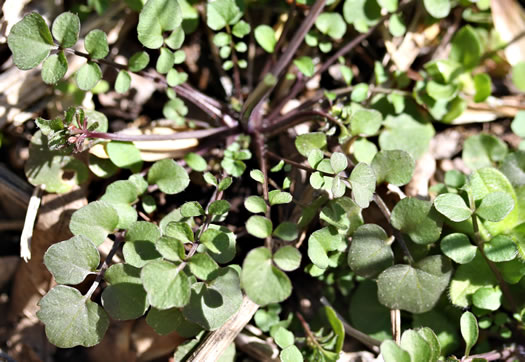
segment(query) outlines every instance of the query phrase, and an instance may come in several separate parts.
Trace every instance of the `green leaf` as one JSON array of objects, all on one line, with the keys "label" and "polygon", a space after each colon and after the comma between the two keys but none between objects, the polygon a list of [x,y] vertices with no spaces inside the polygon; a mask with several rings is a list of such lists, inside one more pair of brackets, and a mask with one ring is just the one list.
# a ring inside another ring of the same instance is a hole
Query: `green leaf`
[{"label": "green leaf", "polygon": [[89,32],[85,37],[84,46],[86,50],[89,54],[91,58],[96,59],[101,59],[106,57],[109,52],[109,48],[106,33],[98,29],[96,29]]},{"label": "green leaf", "polygon": [[138,38],[141,43],[146,47],[152,49],[157,49],[161,47],[164,41],[163,36],[163,32],[173,30],[180,26],[182,21],[182,12],[177,0],[149,0],[142,9],[139,16],[139,21],[137,26]]},{"label": "green leaf", "polygon": [[177,308],[173,308],[165,310],[160,310],[156,308],[151,308],[146,318],[146,322],[150,326],[160,335],[165,335],[175,331],[182,337],[188,338],[197,335],[202,329],[200,326],[187,320],[183,315],[181,310]]},{"label": "green leaf", "polygon": [[457,194],[449,193],[438,195],[434,201],[434,206],[436,210],[449,219],[455,222],[460,222],[468,219],[471,217],[472,211],[467,206],[465,202],[461,196]]},{"label": "green leaf", "polygon": [[204,210],[200,204],[196,201],[191,201],[183,204],[181,208],[181,212],[182,216],[187,217],[189,217],[200,216],[205,214]]},{"label": "green leaf", "polygon": [[180,240],[173,237],[167,236],[162,236],[156,240],[155,245],[156,250],[161,254],[163,258],[172,261],[183,261],[186,256],[185,252],[184,243]]},{"label": "green leaf", "polygon": [[424,0],[424,5],[429,14],[438,19],[447,17],[450,12],[451,8],[450,0]]},{"label": "green leaf", "polygon": [[340,172],[344,171],[347,167],[348,165],[348,161],[346,156],[342,153],[338,152],[335,152],[331,155],[330,160],[330,164],[332,168],[334,173],[337,174]]},{"label": "green leaf", "polygon": [[174,64],[174,55],[172,51],[167,48],[162,47],[161,49],[160,47],[160,54],[158,60],[157,58],[156,69],[158,73],[164,74],[168,73],[173,66]]},{"label": "green leaf", "polygon": [[329,306],[324,306],[324,310],[326,314],[326,318],[328,321],[336,337],[335,344],[331,350],[337,355],[342,351],[344,340],[345,334],[345,330],[343,324],[339,319],[336,312],[333,308]]},{"label": "green leaf", "polygon": [[118,93],[125,93],[129,90],[131,83],[131,77],[127,71],[123,70],[120,70],[118,74],[115,83],[115,91]]},{"label": "green leaf", "polygon": [[240,282],[238,273],[231,269],[227,268],[222,268],[213,273],[213,280],[206,283],[197,283],[193,284],[190,302],[184,307],[183,312],[184,316],[189,320],[201,326],[207,330],[215,330],[220,327],[238,311],[241,305],[243,296],[240,287]]},{"label": "green leaf", "polygon": [[456,97],[459,91],[459,86],[456,84],[442,84],[438,82],[431,80],[426,85],[426,91],[428,95],[432,98],[437,101],[450,101]]},{"label": "green leaf", "polygon": [[440,237],[442,226],[442,222],[440,216],[432,207],[430,202],[417,199],[418,198],[407,197],[396,204],[391,215],[391,223],[393,227],[409,235],[412,241],[418,244],[428,244],[437,241]]},{"label": "green leaf", "polygon": [[371,136],[376,134],[381,126],[383,119],[382,115],[379,111],[372,109],[358,109],[355,113],[351,115],[350,121],[351,123],[351,131],[352,135],[356,135]]},{"label": "green leaf", "polygon": [[123,247],[123,255],[127,263],[135,267],[140,268],[147,264],[150,261],[160,259],[161,256],[155,247],[155,242],[161,237],[160,229],[152,223],[143,221],[139,221],[130,225],[130,226],[126,233],[126,241]]},{"label": "green leaf", "polygon": [[290,296],[292,288],[290,279],[280,270],[272,265],[272,256],[270,251],[264,247],[258,247],[250,251],[245,258],[243,263],[241,275],[241,285],[250,299],[262,306],[272,303],[278,303],[286,299]]},{"label": "green leaf", "polygon": [[105,272],[104,277],[105,281],[109,284],[104,290],[101,297],[104,308],[113,319],[120,320],[130,320],[139,318],[145,313],[149,306],[146,296],[146,292],[142,286],[140,276],[140,269],[134,267],[126,264],[114,264]]},{"label": "green leaf", "polygon": [[435,133],[433,126],[430,122],[424,122],[420,121],[406,113],[403,113],[396,116],[389,115],[385,118],[384,127],[379,137],[379,144],[382,150],[402,150],[407,152],[415,159],[420,158],[428,149],[431,140]]},{"label": "green leaf", "polygon": [[351,100],[354,102],[362,102],[368,98],[369,86],[368,84],[364,83],[360,83],[356,85],[355,85],[353,90],[351,94]]},{"label": "green leaf", "polygon": [[[62,154],[64,152],[50,150],[51,145],[47,137],[41,131],[37,131],[32,138],[29,148],[29,158],[26,163],[25,168],[25,173],[30,183],[36,186],[41,184],[47,192],[65,193],[69,191],[75,186],[87,180],[88,176],[88,170],[84,163],[71,156]],[[66,179],[64,174],[67,170],[74,174],[72,178]]]},{"label": "green leaf", "polygon": [[263,239],[271,235],[273,228],[272,222],[265,217],[257,215],[253,215],[247,220],[246,225],[246,229],[248,233],[258,238]]},{"label": "green leaf", "polygon": [[185,35],[184,31],[182,27],[178,27],[180,28],[175,28],[171,33],[168,38],[165,39],[165,44],[169,47],[174,50],[178,49],[182,46],[185,39]]},{"label": "green leaf", "polygon": [[293,333],[282,326],[280,325],[276,325],[275,327],[271,328],[271,335],[275,342],[280,348],[284,349],[289,346],[293,345],[294,341],[295,338]]},{"label": "green leaf", "polygon": [[207,166],[206,160],[201,156],[200,155],[193,152],[188,152],[184,157],[185,162],[194,170],[198,172],[202,172],[206,170]]},{"label": "green leaf", "polygon": [[185,190],[189,184],[190,180],[188,175],[184,168],[178,164],[174,160],[166,159],[154,163],[148,173],[148,184],[157,184],[162,192],[169,194],[176,194]]},{"label": "green leaf", "polygon": [[63,78],[67,71],[68,67],[68,63],[63,51],[61,51],[48,57],[44,62],[42,68],[41,76],[43,81],[47,84],[54,84]]},{"label": "green leaf", "polygon": [[314,265],[322,269],[325,269],[329,267],[337,267],[337,263],[331,260],[328,253],[336,251],[344,251],[347,246],[346,242],[334,227],[325,227],[312,233],[308,240],[308,256]]},{"label": "green leaf", "polygon": [[249,196],[249,197],[245,199],[244,204],[245,208],[249,211],[253,213],[266,213],[267,209],[267,207],[266,203],[262,197],[258,196]]},{"label": "green leaf", "polygon": [[409,354],[412,361],[431,361],[431,350],[429,345],[423,337],[419,335],[416,331],[412,330],[406,330],[402,335],[400,345],[402,349],[406,350]]},{"label": "green leaf", "polygon": [[68,284],[75,285],[80,283],[84,280],[86,276],[95,272],[100,262],[100,255],[96,247],[93,242],[83,235],[79,235],[58,243],[54,244],[48,249],[44,255],[44,263],[55,279],[58,284]]},{"label": "green leaf", "polygon": [[132,72],[138,72],[144,69],[148,64],[150,60],[149,54],[148,53],[144,51],[139,51],[141,52],[134,53],[130,58],[128,63],[129,69]]},{"label": "green leaf", "polygon": [[347,23],[353,24],[357,31],[362,32],[366,32],[369,28],[369,26],[375,25],[381,16],[381,8],[376,0],[345,0],[343,8],[343,16]]},{"label": "green leaf", "polygon": [[482,287],[475,292],[472,297],[473,305],[479,308],[487,310],[495,311],[499,309],[501,305],[503,295],[499,287]]},{"label": "green leaf", "polygon": [[355,141],[352,146],[353,154],[357,161],[366,163],[371,164],[374,157],[378,151],[377,146],[373,143],[369,141],[365,138],[360,138]]},{"label": "green leaf", "polygon": [[354,201],[347,197],[342,197],[335,200],[330,200],[325,207],[323,207],[319,216],[321,220],[337,228],[341,234],[350,236],[359,226],[363,224],[363,219],[361,213],[361,208],[354,203]]},{"label": "green leaf", "polygon": [[291,194],[287,192],[283,192],[279,190],[273,190],[268,193],[268,201],[271,206],[275,205],[282,204],[290,203],[292,200],[292,196]]},{"label": "green leaf", "polygon": [[90,240],[97,246],[103,243],[107,235],[113,232],[117,226],[119,221],[119,217],[115,208],[108,203],[103,201],[95,201],[77,210],[72,214],[69,227],[71,231],[74,235],[81,235],[86,237]]},{"label": "green leaf", "polygon": [[205,253],[201,254],[196,254],[189,259],[188,264],[191,273],[197,278],[205,281],[210,279],[212,273],[219,269],[218,265],[208,254]]},{"label": "green leaf", "polygon": [[397,37],[404,35],[406,31],[406,26],[404,21],[402,17],[398,14],[393,14],[390,18],[390,20],[388,24],[390,33],[392,36]]},{"label": "green leaf", "polygon": [[60,348],[70,348],[78,346],[90,347],[100,343],[109,325],[109,319],[104,309],[89,299],[81,295],[77,289],[66,286],[58,285],[49,291],[39,302],[40,309],[37,313],[37,317],[45,324],[45,330],[48,341]]},{"label": "green leaf", "polygon": [[16,66],[22,70],[28,70],[34,68],[42,62],[48,56],[50,52],[55,46],[49,29],[44,19],[38,14],[34,12],[27,15],[20,21],[13,26],[8,36],[8,44],[9,48],[13,54],[13,60]]},{"label": "green leaf", "polygon": [[452,303],[460,307],[466,308],[470,304],[472,295],[480,288],[497,284],[497,282],[489,267],[479,252],[476,252],[475,258],[469,263],[461,265],[458,267],[450,284],[449,296]]},{"label": "green leaf", "polygon": [[307,77],[311,77],[314,75],[315,71],[315,67],[312,58],[308,56],[302,56],[294,60],[294,63],[297,67],[299,71]]},{"label": "green leaf", "polygon": [[229,188],[233,181],[231,177],[224,177],[220,182],[217,188],[219,192],[222,191],[223,191]]},{"label": "green leaf", "polygon": [[[426,326],[418,331],[427,341],[432,349],[436,350],[439,346],[441,350],[438,355],[448,355],[459,348],[459,331],[457,331],[457,320],[451,320],[444,314],[435,310],[422,314],[417,314],[413,315],[413,327],[419,327]],[[428,337],[428,333],[420,333],[424,330],[430,328],[436,333],[440,345],[438,345],[430,340],[434,338]]]},{"label": "green leaf", "polygon": [[[512,82],[520,92],[525,92],[525,61],[521,61],[519,62],[513,66],[511,74]],[[23,68],[18,67],[22,70]],[[15,60],[15,64],[17,64],[16,62]]]},{"label": "green leaf", "polygon": [[[377,296],[377,286],[375,281],[365,280],[358,284],[357,288],[351,294],[349,306],[349,315],[351,319],[352,326],[376,339],[380,340],[391,339],[391,334],[390,311],[384,306],[379,303]],[[375,318],[369,318],[371,314]]]},{"label": "green leaf", "polygon": [[131,224],[137,220],[137,211],[131,206],[138,198],[136,185],[132,182],[127,180],[119,180],[109,185],[106,189],[106,191],[100,200],[107,202],[116,209],[119,216],[119,222],[116,228],[123,229],[127,229]]},{"label": "green leaf", "polygon": [[469,239],[465,234],[457,233],[453,233],[446,236],[441,240],[440,245],[442,252],[448,257],[454,261],[459,264],[464,264],[468,263],[474,259],[477,250],[476,246],[472,245]]},{"label": "green leaf", "polygon": [[277,250],[273,256],[273,260],[277,266],[281,269],[285,271],[291,271],[295,270],[300,266],[301,260],[301,253],[293,246],[288,245],[282,247]]},{"label": "green leaf", "polygon": [[433,362],[437,362],[441,354],[441,349],[440,342],[437,336],[432,329],[428,327],[424,327],[415,331],[425,340],[428,345],[430,349],[431,354],[429,360]]},{"label": "green leaf", "polygon": [[465,140],[463,149],[462,158],[465,163],[470,169],[475,170],[484,167],[493,166],[493,163],[503,160],[507,154],[508,148],[505,142],[492,135],[482,133],[471,136]]},{"label": "green leaf", "polygon": [[73,47],[75,44],[77,42],[80,30],[80,20],[78,16],[70,12],[64,12],[55,18],[52,27],[52,33],[54,38],[55,38],[62,48],[66,48]]},{"label": "green leaf", "polygon": [[89,61],[79,69],[76,74],[76,81],[78,86],[81,90],[88,91],[92,89],[99,81],[102,77],[102,72],[98,64]]},{"label": "green leaf", "polygon": [[274,231],[273,230],[273,235],[285,241],[292,241],[298,238],[298,227],[296,223],[284,221],[276,227]]},{"label": "green leaf", "polygon": [[374,171],[368,164],[360,162],[353,169],[349,179],[350,183],[352,187],[352,196],[355,202],[359,207],[363,208],[367,208],[369,204],[373,197],[374,191],[375,193],[376,177]]},{"label": "green leaf", "polygon": [[397,345],[393,340],[387,340],[382,342],[380,347],[381,355],[385,362],[411,362],[411,358],[408,352],[403,349]]},{"label": "green leaf", "polygon": [[183,307],[190,301],[190,283],[188,278],[184,272],[179,270],[176,265],[166,261],[156,260],[150,262],[143,267],[141,273],[141,279],[148,296],[148,300],[151,305],[159,309],[166,309],[174,307]]},{"label": "green leaf", "polygon": [[209,205],[208,210],[208,214],[213,215],[222,215],[227,213],[230,209],[230,204],[228,201],[224,200],[216,200]]},{"label": "green leaf", "polygon": [[500,221],[506,217],[514,208],[514,200],[511,195],[504,192],[498,191],[500,192],[493,192],[487,195],[481,200],[481,204],[479,206],[476,210],[476,214],[484,219],[489,221],[496,222]]},{"label": "green leaf", "polygon": [[299,153],[305,157],[307,157],[312,150],[317,149],[321,149],[326,146],[327,142],[326,134],[321,132],[306,133],[308,134],[298,135],[295,139],[295,145]]},{"label": "green leaf", "polygon": [[260,25],[255,28],[254,33],[255,39],[260,46],[268,53],[272,53],[274,52],[277,41],[275,32],[271,26],[265,25]]},{"label": "green leaf", "polygon": [[244,36],[248,35],[251,30],[251,25],[243,20],[241,20],[235,24],[232,29],[232,34],[237,37],[239,38],[243,38]]},{"label": "green leaf", "polygon": [[462,314],[460,320],[460,324],[461,334],[466,344],[465,352],[465,356],[468,357],[470,353],[471,348],[476,344],[478,337],[479,332],[476,318],[471,312],[467,311]]},{"label": "green leaf", "polygon": [[90,154],[89,159],[89,163],[88,165],[91,172],[97,176],[103,178],[108,178],[114,175],[118,171],[118,167],[113,164],[109,159],[102,159]]},{"label": "green leaf", "polygon": [[485,254],[488,259],[493,262],[501,262],[513,260],[517,255],[518,251],[516,245],[511,238],[504,235],[497,235],[488,242],[483,244]]},{"label": "green leaf", "polygon": [[377,183],[387,182],[399,186],[407,184],[411,178],[415,167],[415,163],[412,157],[407,152],[398,150],[382,150],[375,155],[371,164],[377,179]]},{"label": "green leaf", "polygon": [[334,12],[324,12],[318,16],[315,22],[316,27],[322,34],[327,35],[333,39],[337,40],[342,38],[346,32],[347,27],[342,16],[338,13]]},{"label": "green leaf", "polygon": [[465,25],[455,34],[452,40],[449,58],[462,63],[465,68],[474,68],[479,63],[483,51],[483,47],[480,39],[475,29],[469,25]]},{"label": "green leaf", "polygon": [[482,102],[486,100],[491,94],[492,88],[492,84],[490,76],[484,73],[479,73],[474,76],[473,81],[474,79],[474,85],[476,92],[474,96],[474,102]]},{"label": "green leaf", "polygon": [[205,246],[206,250],[217,262],[222,264],[230,262],[234,257],[236,253],[236,241],[235,234],[228,229],[227,227],[210,224],[207,230],[203,232],[200,238],[200,242]]},{"label": "green leaf", "polygon": [[423,313],[432,309],[439,299],[442,293],[447,287],[452,271],[452,267],[450,261],[442,255],[435,255],[424,258],[413,266],[400,264],[395,265],[387,269],[380,274],[377,281],[378,289],[378,298],[380,303],[391,309],[399,309],[408,311],[414,313]]},{"label": "green leaf", "polygon": [[235,1],[236,0],[216,0],[216,1],[207,3],[206,8],[206,21],[208,26],[213,30],[217,31],[222,29],[227,25],[232,25],[238,22],[243,15],[241,10]]},{"label": "green leaf", "polygon": [[256,169],[250,171],[250,177],[254,180],[262,184],[263,182],[264,184],[264,175],[261,170]]},{"label": "green leaf", "polygon": [[358,275],[367,278],[373,278],[387,268],[393,265],[394,259],[394,254],[388,242],[388,236],[384,230],[378,225],[372,224],[366,224],[359,227],[353,234],[348,254],[348,264],[352,270]]},{"label": "green leaf", "polygon": [[167,225],[164,231],[164,235],[174,238],[184,243],[194,243],[194,234],[190,226],[186,222],[182,222],[170,221]]}]

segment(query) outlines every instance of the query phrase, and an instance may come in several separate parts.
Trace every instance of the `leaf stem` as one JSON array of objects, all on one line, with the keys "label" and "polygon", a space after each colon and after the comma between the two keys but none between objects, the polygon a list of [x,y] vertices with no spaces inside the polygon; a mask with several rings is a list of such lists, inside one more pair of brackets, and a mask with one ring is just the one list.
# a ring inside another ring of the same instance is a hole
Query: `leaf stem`
[{"label": "leaf stem", "polygon": [[[505,298],[509,303],[511,308],[514,312],[518,311],[517,305],[507,284],[504,280],[499,270],[495,264],[490,260],[489,260],[484,251],[482,239],[479,232],[479,227],[477,217],[474,213],[472,216],[472,221],[474,233],[474,241],[476,245],[482,256],[496,278],[503,294]],[[471,195],[469,195],[471,203],[471,208],[473,204],[473,199]]]},{"label": "leaf stem", "polygon": [[89,299],[100,284],[109,265],[113,257],[120,246],[124,239],[124,234],[120,232],[115,234],[115,240],[110,251],[104,261],[100,269],[94,282],[84,297],[85,300]]},{"label": "leaf stem", "polygon": [[296,311],[298,312],[295,313],[301,324],[305,332],[307,337],[315,346],[321,350],[323,350],[322,346],[320,345],[315,336],[311,330],[308,324],[300,312]]}]

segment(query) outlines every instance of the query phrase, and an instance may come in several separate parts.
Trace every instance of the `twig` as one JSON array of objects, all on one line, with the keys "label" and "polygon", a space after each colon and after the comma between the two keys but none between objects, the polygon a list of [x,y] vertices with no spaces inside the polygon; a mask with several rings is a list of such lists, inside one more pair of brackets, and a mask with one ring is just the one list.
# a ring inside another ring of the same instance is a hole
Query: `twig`
[{"label": "twig", "polygon": [[390,312],[392,335],[395,342],[399,345],[401,340],[401,314],[399,309],[391,309]]},{"label": "twig", "polygon": [[103,278],[105,273],[108,268],[111,261],[124,239],[124,233],[117,233],[115,236],[115,240],[110,251],[104,261],[100,269],[94,282],[88,291],[84,296],[85,300],[89,299],[94,292],[100,284]]},{"label": "twig", "polygon": [[308,324],[300,312],[295,313],[301,324],[305,332],[307,338],[321,350],[323,349],[322,347],[317,340],[317,339],[311,330]]},{"label": "twig", "polygon": [[218,360],[226,349],[234,340],[244,327],[248,324],[259,307],[259,306],[252,301],[246,296],[244,296],[240,309],[234,316],[218,329],[210,333],[200,344],[195,352],[189,357],[188,361],[195,362],[214,362]]},{"label": "twig", "polygon": [[41,202],[42,189],[40,186],[36,186],[33,192],[28,205],[25,219],[23,229],[21,234],[20,243],[20,255],[23,260],[27,263],[31,258],[31,242],[35,223],[37,215]]},{"label": "twig", "polygon": [[464,362],[470,362],[476,359],[492,361],[499,360],[506,360],[514,356],[523,358],[524,356],[523,352],[518,351],[515,346],[511,346],[500,351],[496,351],[496,350],[484,353],[473,355],[468,356],[470,357],[462,358],[461,361]]}]

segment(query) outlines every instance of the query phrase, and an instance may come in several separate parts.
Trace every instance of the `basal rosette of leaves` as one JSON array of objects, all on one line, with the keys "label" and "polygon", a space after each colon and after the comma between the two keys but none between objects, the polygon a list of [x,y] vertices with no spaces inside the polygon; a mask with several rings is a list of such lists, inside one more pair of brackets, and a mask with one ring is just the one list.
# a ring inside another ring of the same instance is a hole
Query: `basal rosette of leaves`
[{"label": "basal rosette of leaves", "polygon": [[[59,84],[67,74],[70,58],[79,57],[86,61],[72,76],[79,92],[96,94],[107,79],[114,79],[113,90],[122,96],[130,95],[138,76],[155,84],[163,102],[156,115],[180,131],[167,134],[109,132],[113,118],[75,103],[60,116],[35,119],[39,129],[32,137],[25,171],[29,182],[49,192],[64,193],[94,179],[106,179],[102,192],[94,193],[89,204],[73,212],[68,225],[73,237],[53,243],[42,258],[57,284],[40,301],[38,314],[50,342],[62,348],[100,344],[111,322],[143,319],[161,336],[174,332],[188,340],[174,351],[174,360],[204,358],[197,353],[245,313],[248,302],[253,306],[254,317],[239,328],[220,352],[225,360],[234,360],[235,349],[228,346],[249,322],[253,335],[283,361],[337,361],[345,352],[345,336],[356,339],[386,361],[436,361],[484,352],[496,345],[494,337],[518,340],[522,328],[525,249],[525,152],[511,148],[504,140],[484,132],[467,137],[462,144],[462,169],[435,176],[427,195],[408,194],[438,131],[463,123],[470,103],[483,104],[492,97],[492,77],[480,71],[486,59],[497,62],[489,24],[474,21],[491,13],[486,1],[426,0],[422,2],[369,0],[279,2],[272,16],[254,19],[255,12],[270,5],[260,1],[211,0],[202,3],[185,0],[152,0],[126,3],[138,13],[135,31],[139,50],[118,64],[107,33],[95,28],[85,34],[80,48],[81,17],[71,11],[58,15],[49,26],[43,16],[31,12],[12,27],[7,41],[17,68],[24,70],[40,67],[44,84]],[[418,70],[402,69],[387,57],[363,63],[350,53],[375,37],[390,42],[414,31],[408,21],[416,11],[428,26],[463,14],[445,57],[425,58]],[[201,35],[217,69],[216,90],[193,84],[191,43]],[[142,147],[144,142],[196,140],[180,157],[161,157],[152,161]],[[525,115],[520,111],[510,125],[517,137],[525,137]],[[101,261],[100,245],[112,242],[110,254]],[[519,64],[512,75],[517,89],[522,89]],[[112,261],[116,253],[123,262]]]}]

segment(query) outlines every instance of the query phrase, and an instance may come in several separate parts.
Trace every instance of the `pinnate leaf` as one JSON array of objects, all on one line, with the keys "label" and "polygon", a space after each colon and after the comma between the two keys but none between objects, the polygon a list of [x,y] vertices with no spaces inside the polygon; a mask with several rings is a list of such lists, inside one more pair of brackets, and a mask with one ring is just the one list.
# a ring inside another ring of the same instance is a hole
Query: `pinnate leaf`
[{"label": "pinnate leaf", "polygon": [[81,235],[86,237],[93,242],[97,246],[103,243],[107,235],[113,232],[117,226],[119,221],[119,217],[115,208],[108,203],[103,201],[95,201],[79,209],[72,214],[69,226],[71,232],[75,235]]},{"label": "pinnate leaf", "polygon": [[138,38],[141,43],[146,47],[152,49],[156,49],[161,47],[164,41],[163,36],[163,32],[167,31],[171,31],[178,27],[182,21],[182,12],[177,0],[149,0],[142,9],[139,16],[139,21],[137,26]]},{"label": "pinnate leaf", "polygon": [[463,313],[460,319],[460,326],[461,334],[466,344],[465,352],[465,356],[469,356],[471,348],[474,346],[478,339],[479,331],[477,321],[475,316],[471,312],[467,311]]},{"label": "pinnate leaf", "polygon": [[250,251],[244,260],[241,275],[241,284],[250,299],[261,306],[273,303],[278,303],[286,299],[290,296],[292,288],[290,279],[280,270],[272,265],[272,256],[270,251],[264,247],[258,247]]},{"label": "pinnate leaf", "polygon": [[468,263],[474,259],[477,250],[476,246],[472,245],[469,239],[465,234],[457,233],[453,233],[444,237],[441,241],[440,245],[442,250],[445,255],[454,261],[459,264],[464,264]]},{"label": "pinnate leaf", "polygon": [[432,309],[439,299],[442,293],[447,287],[452,271],[452,267],[450,261],[442,255],[434,255],[423,259],[413,266],[400,264],[395,265],[387,269],[380,274],[378,278],[378,298],[381,303],[391,309],[399,309],[408,311],[414,313],[423,313]]},{"label": "pinnate leaf", "polygon": [[37,313],[38,318],[45,324],[46,335],[49,341],[56,346],[62,348],[70,348],[78,346],[90,347],[100,343],[109,325],[109,319],[104,309],[89,299],[81,295],[77,289],[68,286],[58,285],[49,291],[39,302],[40,309]]},{"label": "pinnate leaf", "polygon": [[407,152],[399,150],[382,150],[375,155],[371,164],[377,179],[377,183],[387,182],[399,186],[407,184],[410,180],[414,171],[415,163],[412,157]]},{"label": "pinnate leaf", "polygon": [[98,29],[96,29],[89,32],[85,37],[84,46],[86,50],[90,55],[94,59],[100,59],[106,57],[109,52],[109,48],[106,33]]},{"label": "pinnate leaf", "polygon": [[157,161],[151,168],[148,173],[148,182],[151,184],[157,184],[162,192],[169,194],[174,194],[182,192],[189,184],[190,180],[188,175],[184,168],[172,160],[166,159],[165,160]]},{"label": "pinnate leaf", "polygon": [[467,206],[465,202],[461,196],[457,194],[449,193],[438,195],[434,201],[434,205],[437,211],[444,215],[449,219],[455,222],[460,222],[468,219],[471,217],[472,211]]},{"label": "pinnate leaf", "polygon": [[432,207],[432,203],[415,198],[407,197],[398,202],[392,211],[391,218],[391,224],[397,229],[409,235],[412,241],[418,244],[428,244],[437,241],[441,233],[442,223],[440,216]]},{"label": "pinnate leaf", "polygon": [[384,230],[380,226],[373,224],[367,224],[361,226],[354,232],[350,246],[348,256],[348,263],[350,267],[357,275],[369,278],[373,277],[377,275],[387,268],[393,265],[394,255],[390,246],[387,242],[388,236]]},{"label": "pinnate leaf", "polygon": [[64,12],[55,18],[52,27],[52,32],[53,36],[57,41],[62,48],[68,48],[74,46],[78,39],[79,34],[80,30],[80,20],[78,16],[70,12]]},{"label": "pinnate leaf", "polygon": [[51,33],[44,19],[38,14],[34,12],[27,15],[20,21],[13,26],[8,37],[8,45],[13,55],[13,61],[18,68],[24,70],[32,69],[41,63],[49,54],[51,50],[55,47]]},{"label": "pinnate leaf", "polygon": [[100,255],[95,245],[86,236],[80,235],[58,243],[54,244],[48,249],[44,255],[44,263],[55,279],[58,284],[69,284],[73,285],[81,283],[87,275],[92,274],[96,269],[100,262]]},{"label": "pinnate leaf", "polygon": [[102,77],[102,72],[98,64],[89,61],[79,69],[76,74],[76,81],[78,86],[81,90],[88,91],[92,89],[99,82]]},{"label": "pinnate leaf", "polygon": [[59,51],[59,52],[48,57],[43,63],[41,76],[43,81],[47,84],[54,84],[63,78],[67,71],[68,67],[68,63],[63,51]]},{"label": "pinnate leaf", "polygon": [[183,307],[189,302],[190,296],[190,284],[187,275],[182,271],[176,265],[166,261],[157,260],[148,263],[142,268],[141,275],[141,279],[148,296],[148,300],[151,305],[159,309],[166,309],[174,307]]},{"label": "pinnate leaf", "polygon": [[277,266],[281,269],[285,271],[292,271],[296,269],[300,266],[301,260],[301,253],[294,247],[290,245],[281,247],[277,250],[273,256],[273,260]]},{"label": "pinnate leaf", "polygon": [[113,264],[104,274],[104,278],[109,285],[104,290],[101,297],[104,308],[113,319],[120,320],[127,320],[136,319],[144,315],[149,306],[146,296],[146,293],[142,285],[140,277],[140,269],[126,264]]},{"label": "pinnate leaf", "polygon": [[207,330],[215,330],[221,326],[232,316],[238,311],[241,305],[243,296],[240,287],[240,282],[238,273],[230,268],[223,268],[213,272],[213,280],[206,283],[195,283],[192,287],[192,291],[190,301],[183,310],[183,314],[188,320],[201,326]]}]

